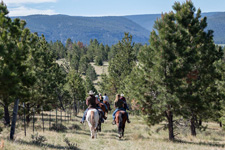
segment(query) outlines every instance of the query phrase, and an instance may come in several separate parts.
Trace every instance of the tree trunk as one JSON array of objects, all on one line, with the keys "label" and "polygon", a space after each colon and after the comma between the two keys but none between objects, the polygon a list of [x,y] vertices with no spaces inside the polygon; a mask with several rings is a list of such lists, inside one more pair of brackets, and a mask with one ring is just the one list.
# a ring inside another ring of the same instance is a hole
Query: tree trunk
[{"label": "tree trunk", "polygon": [[168,126],[169,136],[169,140],[172,141],[176,138],[174,136],[173,123],[173,115],[171,111],[170,110],[166,112],[165,111],[168,122]]},{"label": "tree trunk", "polygon": [[74,101],[74,116],[77,116],[77,106],[75,98]]},{"label": "tree trunk", "polygon": [[192,136],[196,136],[196,128],[195,123],[196,119],[194,115],[193,115],[191,119],[191,128],[190,126],[191,130],[191,134]]},{"label": "tree trunk", "polygon": [[199,122],[199,126],[202,126],[202,120],[200,118]]},{"label": "tree trunk", "polygon": [[28,102],[27,106],[27,110],[28,112],[26,116],[26,120],[27,124],[29,124],[31,120],[30,117],[30,104]]},{"label": "tree trunk", "polygon": [[10,125],[10,117],[8,107],[8,105],[4,105],[4,120],[5,120],[4,124],[6,125]]},{"label": "tree trunk", "polygon": [[63,111],[65,111],[62,100],[62,96],[58,95],[58,100],[60,101],[60,105]]},{"label": "tree trunk", "polygon": [[11,128],[10,135],[10,139],[13,140],[13,135],[14,137],[16,123],[18,110],[19,99],[16,99],[14,103],[13,116]]}]

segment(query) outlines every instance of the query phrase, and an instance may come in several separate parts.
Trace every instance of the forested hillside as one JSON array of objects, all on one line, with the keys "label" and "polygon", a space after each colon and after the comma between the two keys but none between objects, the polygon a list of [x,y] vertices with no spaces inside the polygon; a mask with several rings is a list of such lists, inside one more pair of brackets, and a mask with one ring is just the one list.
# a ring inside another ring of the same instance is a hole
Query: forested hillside
[{"label": "forested hillside", "polygon": [[[148,14],[144,15],[135,15],[116,17],[82,17],[78,16],[56,15],[51,16],[47,15],[33,15],[19,18],[26,20],[27,26],[32,32],[37,32],[39,35],[44,34],[47,41],[54,41],[60,40],[64,45],[66,41],[69,37],[74,41],[82,41],[85,45],[89,43],[90,39],[97,39],[101,43],[111,45],[115,44],[124,36],[124,32],[128,32],[133,35],[133,41],[136,43],[141,43],[143,44],[148,43],[148,39],[151,31],[152,31],[154,23],[157,19],[161,17],[161,14]],[[224,37],[225,29],[225,12],[212,12],[210,13],[202,13],[202,17],[206,16],[207,18],[208,26],[206,30],[210,29],[214,30],[214,40],[216,44],[221,44],[225,43],[225,35]]]},{"label": "forested hillside", "polygon": [[[208,27],[207,26],[206,30],[210,30],[209,29],[214,31],[214,40],[216,44],[220,44],[225,43],[225,12],[211,12],[209,13],[202,13],[202,17],[205,17],[206,15],[207,19]],[[148,14],[144,15],[136,15],[124,16],[127,18],[131,20],[145,28],[150,31],[152,31],[154,24],[154,22],[158,19],[156,18],[161,18],[161,14]]]},{"label": "forested hillside", "polygon": [[101,43],[110,45],[115,44],[124,36],[124,32],[128,32],[133,35],[133,40],[137,43],[141,43],[143,44],[148,42],[150,32],[144,28],[130,20],[126,18],[122,17],[81,17],[61,15],[51,15],[53,16],[45,15],[31,15],[33,16],[20,17],[27,22],[27,27],[33,32],[37,32],[39,35],[44,34],[47,41],[55,41],[59,40],[64,44],[69,37],[74,41],[80,41],[85,44],[89,44],[90,39],[97,39]]}]

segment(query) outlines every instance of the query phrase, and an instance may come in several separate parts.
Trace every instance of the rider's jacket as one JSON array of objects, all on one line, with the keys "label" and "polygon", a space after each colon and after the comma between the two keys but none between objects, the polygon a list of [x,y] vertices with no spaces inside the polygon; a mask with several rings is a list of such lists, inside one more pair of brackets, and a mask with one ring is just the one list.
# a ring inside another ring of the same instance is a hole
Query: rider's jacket
[{"label": "rider's jacket", "polygon": [[115,101],[115,107],[119,108],[123,108],[124,106],[124,101],[120,99],[117,101]]},{"label": "rider's jacket", "polygon": [[96,99],[95,96],[91,95],[86,99],[86,103],[88,106],[88,108],[96,108],[97,107],[96,103]]}]

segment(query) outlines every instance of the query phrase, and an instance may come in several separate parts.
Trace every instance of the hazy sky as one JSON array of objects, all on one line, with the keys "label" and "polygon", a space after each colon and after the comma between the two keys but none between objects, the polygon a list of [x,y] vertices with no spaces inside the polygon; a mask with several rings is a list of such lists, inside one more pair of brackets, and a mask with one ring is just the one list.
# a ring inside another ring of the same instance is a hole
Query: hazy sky
[{"label": "hazy sky", "polygon": [[[57,14],[64,14],[74,16],[120,16],[124,15],[145,14],[159,14],[163,12],[168,12],[172,10],[172,6],[175,1],[184,2],[186,0],[2,0],[6,4],[10,12],[9,15],[12,16],[24,16],[34,14],[50,14],[48,15]],[[225,12],[225,0],[192,0],[196,8],[200,8],[204,12]]]}]

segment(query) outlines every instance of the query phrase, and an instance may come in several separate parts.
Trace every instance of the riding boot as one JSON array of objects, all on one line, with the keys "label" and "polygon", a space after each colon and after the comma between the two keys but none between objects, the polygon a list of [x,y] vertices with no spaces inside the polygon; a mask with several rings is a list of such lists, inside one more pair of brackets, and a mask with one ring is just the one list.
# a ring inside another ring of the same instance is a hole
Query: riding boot
[{"label": "riding boot", "polygon": [[130,120],[128,118],[127,123],[130,123]]}]

